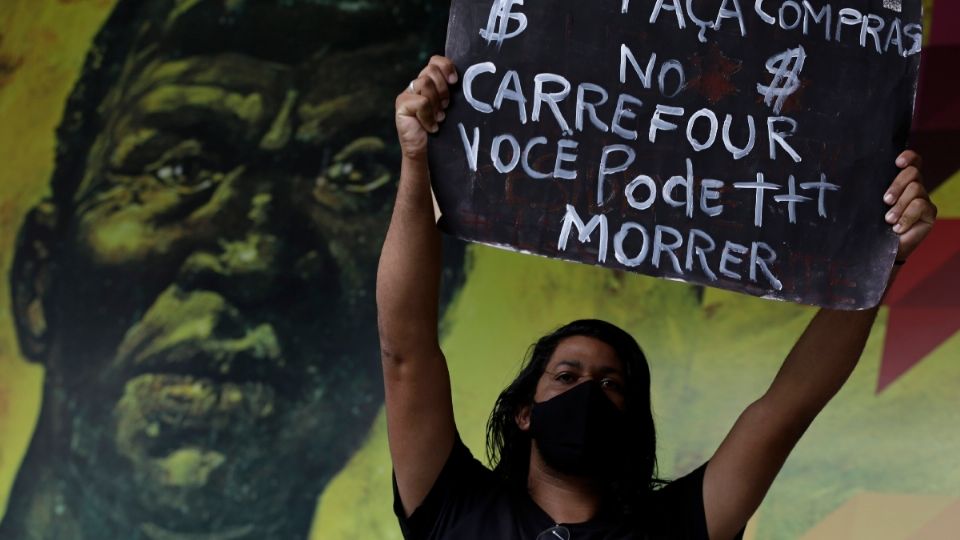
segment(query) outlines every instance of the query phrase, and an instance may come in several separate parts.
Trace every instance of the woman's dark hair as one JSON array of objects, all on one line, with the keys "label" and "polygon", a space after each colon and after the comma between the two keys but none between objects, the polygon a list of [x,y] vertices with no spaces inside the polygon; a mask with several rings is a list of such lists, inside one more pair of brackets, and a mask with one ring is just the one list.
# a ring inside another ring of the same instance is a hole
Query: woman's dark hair
[{"label": "woman's dark hair", "polygon": [[656,437],[650,402],[650,373],[646,358],[636,341],[629,333],[610,323],[593,318],[571,322],[542,337],[530,348],[524,365],[515,379],[499,396],[487,424],[487,453],[496,473],[508,483],[520,489],[526,489],[530,455],[531,441],[529,434],[518,427],[516,417],[522,407],[532,405],[537,384],[558,344],[566,338],[573,336],[585,336],[597,339],[611,346],[622,363],[625,374],[625,409],[629,432],[625,434],[631,458],[615,483],[609,487],[617,505],[624,514],[632,514],[643,504],[643,500],[659,482],[656,478]]}]

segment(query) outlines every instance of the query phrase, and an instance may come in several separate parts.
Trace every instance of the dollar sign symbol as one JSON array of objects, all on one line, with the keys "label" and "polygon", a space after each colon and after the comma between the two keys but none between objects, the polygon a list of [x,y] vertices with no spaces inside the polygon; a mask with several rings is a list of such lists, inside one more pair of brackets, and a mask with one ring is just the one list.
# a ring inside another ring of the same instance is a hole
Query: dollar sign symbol
[{"label": "dollar sign symbol", "polygon": [[[527,17],[522,13],[513,13],[512,10],[515,5],[523,5],[524,0],[494,0],[488,19],[487,27],[480,30],[480,34],[488,43],[495,42],[500,46],[504,40],[514,37],[524,31],[527,25]],[[517,28],[511,32],[508,29],[511,20],[516,20],[518,24]]]},{"label": "dollar sign symbol", "polygon": [[768,106],[772,106],[774,112],[779,114],[786,99],[800,87],[799,72],[802,70],[805,58],[805,51],[801,45],[794,49],[788,49],[769,58],[765,65],[769,73],[774,74],[770,85],[757,84],[757,92],[764,96],[764,103]]}]

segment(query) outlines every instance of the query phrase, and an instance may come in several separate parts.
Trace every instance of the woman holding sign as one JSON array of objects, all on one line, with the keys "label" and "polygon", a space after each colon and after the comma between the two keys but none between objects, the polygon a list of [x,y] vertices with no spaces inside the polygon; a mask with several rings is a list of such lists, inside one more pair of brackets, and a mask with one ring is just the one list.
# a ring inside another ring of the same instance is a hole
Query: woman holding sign
[{"label": "woman holding sign", "polygon": [[[717,540],[738,538],[803,432],[846,380],[860,356],[877,311],[819,311],[798,340],[766,393],[747,407],[708,463],[678,480],[665,484],[655,480],[655,434],[650,408],[648,363],[633,338],[621,329],[598,320],[575,321],[538,340],[520,376],[500,395],[488,427],[488,444],[497,463],[491,472],[472,456],[456,433],[447,365],[438,341],[438,296],[440,272],[440,237],[435,225],[427,162],[427,134],[437,131],[458,75],[451,61],[436,56],[396,100],[396,123],[403,154],[400,182],[393,216],[380,259],[377,295],[389,441],[395,476],[395,509],[406,539],[548,539],[709,538]],[[900,265],[930,231],[937,212],[921,183],[919,156],[907,150],[896,159],[900,171],[883,198],[891,208],[886,218],[900,238],[897,260]]]}]

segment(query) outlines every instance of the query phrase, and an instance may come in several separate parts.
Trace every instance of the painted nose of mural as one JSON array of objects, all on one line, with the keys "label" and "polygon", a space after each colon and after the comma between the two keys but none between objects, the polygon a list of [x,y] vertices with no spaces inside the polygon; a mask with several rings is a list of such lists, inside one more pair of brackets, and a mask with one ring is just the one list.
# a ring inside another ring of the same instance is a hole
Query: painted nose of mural
[{"label": "painted nose of mural", "polygon": [[227,302],[223,296],[208,290],[186,291],[177,286],[171,286],[161,294],[139,322],[128,331],[120,345],[114,370],[130,375],[149,373],[186,374],[218,380],[255,381],[272,382],[280,379],[286,366],[278,339],[272,326],[266,323],[254,325],[244,319],[238,309]]},{"label": "painted nose of mural", "polygon": [[202,251],[191,254],[181,267],[177,283],[187,290],[204,289],[217,292],[235,302],[244,303],[260,303],[274,296],[281,280],[282,265],[280,263],[281,242],[273,235],[256,232],[252,232],[240,240],[220,240],[220,252],[216,254],[206,251]]},{"label": "painted nose of mural", "polygon": [[185,290],[210,290],[222,295],[229,302],[238,306],[274,304],[279,296],[305,296],[290,292],[298,288],[309,289],[317,296],[332,294],[339,285],[337,279],[340,271],[334,263],[329,250],[322,247],[324,239],[307,232],[324,228],[313,225],[291,206],[309,182],[301,178],[261,176],[254,174],[238,190],[243,192],[239,199],[244,207],[245,214],[218,224],[219,233],[213,242],[206,239],[191,246],[194,251],[187,256],[180,266],[175,283]]}]

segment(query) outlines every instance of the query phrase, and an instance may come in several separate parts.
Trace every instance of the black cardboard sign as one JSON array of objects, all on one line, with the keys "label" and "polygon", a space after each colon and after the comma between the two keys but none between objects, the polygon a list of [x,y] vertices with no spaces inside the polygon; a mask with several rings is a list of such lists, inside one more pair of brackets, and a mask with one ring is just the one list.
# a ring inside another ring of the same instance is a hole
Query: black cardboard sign
[{"label": "black cardboard sign", "polygon": [[880,302],[898,242],[884,219],[883,193],[896,174],[894,158],[905,147],[917,78],[921,37],[921,10],[919,1],[881,0],[842,1],[808,0],[455,0],[451,9],[446,52],[461,73],[441,132],[430,141],[430,168],[445,231],[466,240],[547,256],[734,290],[765,297],[849,309],[865,308]]}]

